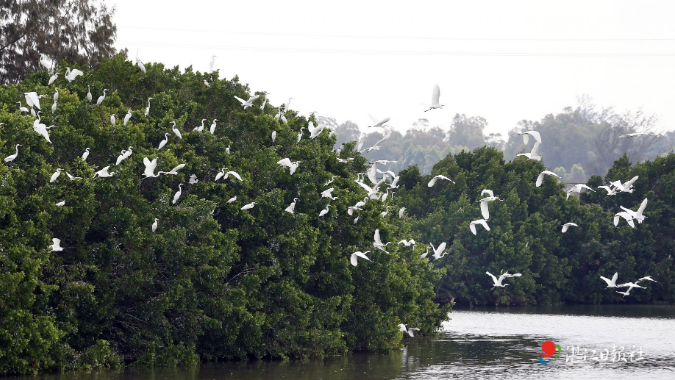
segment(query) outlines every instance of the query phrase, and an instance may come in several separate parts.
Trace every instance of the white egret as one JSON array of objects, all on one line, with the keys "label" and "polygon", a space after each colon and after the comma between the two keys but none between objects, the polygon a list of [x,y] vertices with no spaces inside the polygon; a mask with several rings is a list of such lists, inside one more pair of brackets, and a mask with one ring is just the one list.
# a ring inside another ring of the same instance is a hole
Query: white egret
[{"label": "white egret", "polygon": [[300,142],[302,138],[302,133],[305,128],[306,127],[301,127],[301,128],[298,134],[297,141],[298,142]]},{"label": "white egret", "polygon": [[60,246],[60,244],[61,240],[57,238],[52,238],[53,244],[49,247],[51,247],[51,251],[56,252],[62,251],[65,249]]},{"label": "white egret", "polygon": [[540,161],[543,157],[538,155],[538,151],[541,144],[541,143],[537,141],[533,146],[533,147],[530,153],[525,153],[517,154],[517,156],[524,156],[531,160]]},{"label": "white egret", "polygon": [[28,93],[24,93],[26,102],[29,107],[35,107],[39,110],[41,109],[38,94],[35,92],[26,92]]},{"label": "white egret", "polygon": [[645,289],[645,287],[641,286],[636,283],[630,282],[622,284],[618,285],[617,284],[617,288],[627,287],[629,288],[628,291],[632,290],[634,288],[638,288]]},{"label": "white egret", "polygon": [[520,135],[524,136],[523,137],[524,144],[528,144],[530,134],[537,142],[541,143],[541,137],[539,132],[535,131],[531,130],[533,131],[526,131],[518,134]]},{"label": "white egret", "polygon": [[502,287],[502,288],[509,285],[510,284],[502,284],[503,280],[507,278],[514,277],[520,277],[521,275],[520,273],[510,274],[508,272],[501,274],[499,278],[498,278],[490,273],[491,272],[485,272],[492,278],[493,282],[493,286],[490,290],[494,289],[496,287]]},{"label": "white egret", "polygon": [[21,101],[17,102],[20,106],[19,108],[21,112],[26,113],[30,112],[29,111],[29,109],[25,107],[23,107],[21,102],[19,102]]},{"label": "white egret", "polygon": [[140,60],[139,56],[139,52],[137,48],[136,64],[144,74],[146,73],[146,69],[144,63]]},{"label": "white egret", "polygon": [[255,95],[248,98],[250,99],[246,100],[245,100],[236,96],[233,97],[238,100],[242,105],[244,109],[245,110],[250,107],[252,107],[253,103],[259,96],[260,95]]},{"label": "white egret", "polygon": [[355,252],[351,255],[350,260],[351,265],[356,266],[357,266],[357,258],[361,258],[373,262],[365,255],[371,251],[367,251],[363,252],[358,251],[356,252]]},{"label": "white egret", "polygon": [[380,237],[379,229],[376,229],[374,235],[374,241],[373,246],[385,252],[385,253],[389,253],[383,248],[387,245],[391,243],[392,242],[388,242],[385,244],[383,244]]},{"label": "white egret", "polygon": [[390,121],[390,118],[388,117],[378,121],[379,120],[375,118],[371,115],[369,115],[373,123],[373,125],[369,126],[369,128],[382,127],[384,127],[386,123]]},{"label": "white egret", "polygon": [[45,124],[39,122],[39,120],[35,120],[33,127],[34,131],[44,137],[51,145],[50,135],[49,137],[48,129],[50,129],[54,127],[52,126],[48,128]]},{"label": "white egret", "polygon": [[51,109],[52,113],[56,113],[55,112],[57,108],[57,103],[58,102],[54,101],[52,106]]},{"label": "white egret", "polygon": [[252,202],[250,203],[249,203],[245,205],[240,209],[242,210],[247,210],[252,209],[255,205],[256,202]]},{"label": "white egret", "polygon": [[427,246],[426,252],[423,254],[421,256],[422,259],[427,257],[427,256],[429,252],[429,249],[432,247]]},{"label": "white egret", "polygon": [[169,138],[169,134],[167,133],[165,133],[165,139],[160,142],[158,148],[158,150],[161,150],[168,142]]},{"label": "white egret", "polygon": [[329,208],[330,204],[328,205],[327,205],[325,209],[324,209],[320,212],[319,217],[323,217],[325,215],[329,212]]},{"label": "white egret", "polygon": [[271,94],[266,92],[265,97],[262,104],[260,108],[264,111],[265,107],[266,104],[268,100],[267,95]]},{"label": "white egret", "polygon": [[636,279],[636,283],[637,283],[641,281],[648,280],[648,281],[657,282],[650,277],[652,276],[645,276],[641,278],[637,280]]},{"label": "white egret", "polygon": [[555,173],[551,171],[546,170],[542,172],[537,176],[536,183],[535,182],[536,187],[540,187],[542,185],[545,174],[546,175],[554,176],[560,179],[561,177]]},{"label": "white egret", "polygon": [[647,217],[643,215],[644,211],[649,200],[645,198],[642,202],[637,212],[634,211],[630,209],[629,209],[622,206],[619,207],[627,213],[630,214],[633,219],[638,221],[640,225],[645,218]]},{"label": "white egret", "polygon": [[64,75],[66,79],[70,82],[77,78],[76,77],[84,74],[81,70],[77,69],[73,69],[71,70],[68,66]]},{"label": "white egret", "polygon": [[[242,181],[242,179],[240,175],[237,172],[233,171],[228,171],[224,173],[224,179],[226,179],[231,175],[240,181]],[[226,169],[223,170],[227,170],[227,167]]]},{"label": "white egret", "polygon": [[616,214],[615,215],[613,220],[615,226],[618,226],[619,221],[620,217],[624,218],[629,225],[633,228],[635,228],[635,224],[634,224],[632,215],[624,211],[625,212],[620,212]]},{"label": "white egret", "polygon": [[55,204],[58,207],[63,207],[65,205],[65,201],[62,201]]},{"label": "white egret", "polygon": [[81,155],[83,161],[87,161],[86,160],[90,152],[89,151],[90,148],[87,147],[85,150],[85,151],[82,155],[82,157]]},{"label": "white egret", "polygon": [[617,194],[617,189],[609,186],[598,186],[598,188],[605,189],[607,192],[607,196],[612,196]]},{"label": "white egret", "polygon": [[196,127],[192,130],[195,131],[202,132],[204,129],[204,122],[208,119],[202,119],[201,121],[201,125],[197,127]]},{"label": "white egret", "polygon": [[177,192],[175,194],[172,201],[172,204],[176,204],[176,203],[180,197],[182,193],[182,184],[179,184],[179,188]]},{"label": "white egret", "polygon": [[433,187],[435,183],[436,183],[438,179],[441,179],[449,181],[452,183],[456,183],[447,177],[442,175],[436,175],[429,181],[428,186],[429,187]]},{"label": "white egret", "polygon": [[478,224],[482,225],[487,231],[490,231],[490,229],[485,219],[478,219],[480,220],[475,220],[471,222],[470,223],[470,228],[471,232],[475,235],[477,235],[477,233],[475,225]]},{"label": "white egret", "polygon": [[156,169],[157,165],[157,158],[156,158],[151,161],[146,157],[144,157],[143,162],[145,166],[144,174],[142,174],[146,177],[159,177],[159,172],[158,174],[154,174],[154,170]]},{"label": "white egret", "polygon": [[616,271],[611,280],[603,276],[601,276],[599,277],[607,283],[607,288],[616,288],[617,286],[616,282],[618,278],[618,271],[617,273]]},{"label": "white egret", "polygon": [[405,240],[406,239],[399,241],[398,244],[402,244],[407,247],[411,246],[411,245],[413,246],[417,243],[413,240],[415,239]]},{"label": "white egret", "polygon": [[103,91],[103,95],[99,97],[97,101],[97,105],[101,105],[104,100],[106,96],[106,93],[107,89],[104,89]]},{"label": "white egret", "polygon": [[49,79],[48,84],[49,85],[51,85],[56,81],[54,80],[58,79],[58,73],[53,74]]},{"label": "white egret", "polygon": [[145,110],[145,117],[147,117],[149,116],[150,108],[150,100],[155,99],[150,97],[149,97],[147,101],[148,105]]},{"label": "white egret", "polygon": [[406,328],[406,325],[404,324],[399,324],[399,331],[406,333],[411,337],[414,337],[414,331],[418,331],[421,329],[417,328]]},{"label": "white egret", "polygon": [[233,197],[229,199],[228,199],[227,203],[230,204],[236,201],[237,197],[235,196]]},{"label": "white egret", "polygon": [[154,221],[151,228],[152,228],[152,232],[154,233],[157,229],[158,225],[158,218],[154,218]]},{"label": "white egret", "polygon": [[434,254],[432,255],[436,260],[440,259],[444,256],[444,252],[446,247],[446,242],[442,242],[437,248],[431,243],[430,244],[434,252]]},{"label": "white egret", "polygon": [[53,95],[53,101],[56,102],[58,101],[59,95],[58,88],[55,88],[55,93]]},{"label": "white egret", "polygon": [[333,187],[330,188],[321,192],[321,196],[322,198],[324,197],[329,198],[333,200],[336,199],[332,197],[332,194],[331,194],[334,189]]},{"label": "white egret", "polygon": [[403,207],[399,210],[398,214],[400,219],[402,218],[405,212],[406,208],[404,207]]},{"label": "white egret", "polygon": [[310,139],[314,139],[320,135],[321,133],[326,127],[325,125],[320,125],[312,130],[310,133]]},{"label": "white egret", "polygon": [[575,223],[573,223],[569,222],[562,225],[562,233],[568,232],[567,231],[570,226],[577,227],[579,226]]},{"label": "white egret", "polygon": [[15,148],[16,152],[15,154],[8,156],[4,158],[4,162],[9,163],[13,162],[17,157],[18,155],[18,147],[23,145],[19,144],[16,144]]},{"label": "white egret", "polygon": [[90,90],[90,86],[88,84],[87,88],[88,86],[88,92],[86,96],[87,99],[90,104],[91,102],[93,98],[93,97]]},{"label": "white egret", "polygon": [[64,169],[58,168],[57,168],[56,172],[53,174],[52,175],[49,182],[52,183],[53,183],[57,180],[61,173],[61,171]]},{"label": "white egret", "polygon": [[110,117],[110,121],[112,126],[113,126],[113,129],[116,125],[116,121],[115,116],[113,113]]},{"label": "white egret", "polygon": [[624,295],[622,296],[624,297],[630,295],[630,290],[633,288],[630,288],[628,289],[624,292],[622,292],[616,291],[616,293]]},{"label": "white egret", "polygon": [[93,178],[102,177],[100,178],[111,177],[114,175],[114,172],[108,172],[110,166],[107,166],[102,169],[98,171],[95,173]]},{"label": "white egret", "polygon": [[386,210],[380,213],[381,217],[386,217],[387,213],[388,215],[388,209],[389,211],[390,206],[386,206]]},{"label": "white egret", "polygon": [[189,179],[189,184],[196,184],[198,181],[197,176],[194,174],[192,174]]},{"label": "white egret", "polygon": [[279,120],[283,123],[287,123],[287,120],[280,108],[278,115],[277,113],[276,117],[278,121]]},{"label": "white egret", "polygon": [[290,170],[290,175],[291,175],[295,172],[299,165],[300,161],[290,162],[292,161],[288,158],[284,158],[284,159],[278,161],[277,164],[281,165],[283,167],[288,167]]},{"label": "white egret", "polygon": [[71,181],[79,179],[82,179],[82,177],[73,176],[73,175],[67,172],[66,173],[66,174]]},{"label": "white egret", "polygon": [[225,172],[226,169],[224,168],[219,172],[218,172],[216,176],[214,181],[217,181],[224,176]]},{"label": "white egret", "polygon": [[172,125],[173,123],[171,130],[172,128],[173,133],[180,139],[182,139],[182,137],[181,133],[176,127],[176,123],[175,121],[171,121]]},{"label": "white egret", "polygon": [[130,108],[125,116],[123,121],[123,125],[126,127],[129,121],[132,116],[132,112]]},{"label": "white egret", "polygon": [[213,55],[211,58],[209,65],[211,71],[213,71],[213,67],[215,62],[215,58],[218,56]]},{"label": "white egret", "polygon": [[275,131],[273,131],[271,135],[273,143],[274,143],[277,135],[277,132]]},{"label": "white egret", "polygon": [[213,135],[215,132],[217,119],[214,119],[210,127],[210,133]]},{"label": "white egret", "polygon": [[353,224],[356,224],[358,222],[359,218],[359,216],[358,216],[353,220]]},{"label": "white egret", "polygon": [[173,175],[177,175],[179,170],[186,166],[186,164],[179,164],[168,172],[160,171],[159,170],[158,175],[160,174]]},{"label": "white egret", "polygon": [[485,220],[489,219],[489,215],[488,202],[489,202],[497,200],[502,201],[499,197],[495,197],[492,190],[486,189],[485,189],[481,192],[481,196],[486,193],[489,195],[489,196],[479,200],[480,204],[481,212],[482,215]]},{"label": "white egret", "polygon": [[231,145],[229,145],[227,146],[225,151],[227,155],[229,155],[231,151],[230,150]]},{"label": "white egret", "polygon": [[424,111],[425,112],[426,112],[433,109],[441,109],[445,106],[440,104],[439,105],[440,95],[440,87],[436,84],[434,87],[432,94],[432,99],[431,103],[430,108]]},{"label": "white egret", "polygon": [[296,202],[298,198],[294,198],[293,202],[284,210],[289,213],[294,214],[294,210],[296,203]]},{"label": "white egret", "polygon": [[325,185],[323,186],[327,186],[334,182],[336,176],[334,174],[331,179],[323,184]]},{"label": "white egret", "polygon": [[571,188],[567,192],[567,198],[565,199],[569,199],[570,194],[573,192],[579,193],[580,194],[582,189],[586,189],[595,192],[592,188],[584,184],[577,184]]},{"label": "white egret", "polygon": [[45,67],[49,72],[51,67],[49,59],[43,54],[40,54],[40,64],[44,67]]}]

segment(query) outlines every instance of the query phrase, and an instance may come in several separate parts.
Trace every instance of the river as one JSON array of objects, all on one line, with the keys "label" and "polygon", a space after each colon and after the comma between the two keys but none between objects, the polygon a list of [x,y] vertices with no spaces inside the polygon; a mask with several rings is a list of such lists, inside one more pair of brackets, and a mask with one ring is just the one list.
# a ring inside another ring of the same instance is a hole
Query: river
[{"label": "river", "polygon": [[[355,354],[322,360],[281,362],[277,361],[259,361],[206,364],[190,369],[128,369],[116,371],[22,377],[26,379],[129,380],[201,380],[240,379],[244,380],[287,379],[295,380],[428,379],[468,378],[477,379],[600,379],[675,379],[675,307],[647,305],[610,305],[602,306],[575,305],[571,306],[455,309],[450,315],[451,319],[443,324],[443,334],[437,339],[404,338],[405,349],[389,354]],[[541,364],[538,353],[547,339],[561,347],[557,359],[541,358],[546,364]]]}]

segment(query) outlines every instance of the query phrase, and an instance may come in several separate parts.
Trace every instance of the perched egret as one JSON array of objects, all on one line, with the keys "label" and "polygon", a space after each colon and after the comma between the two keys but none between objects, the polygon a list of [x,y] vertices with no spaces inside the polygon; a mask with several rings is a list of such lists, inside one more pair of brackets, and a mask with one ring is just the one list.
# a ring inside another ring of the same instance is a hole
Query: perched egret
[{"label": "perched egret", "polygon": [[618,271],[617,273],[616,271],[611,280],[603,276],[601,276],[599,277],[607,283],[607,288],[615,288],[617,287],[616,282],[618,278]]},{"label": "perched egret", "polygon": [[158,150],[161,150],[168,142],[169,138],[169,134],[167,133],[165,133],[165,139],[160,142],[158,148]]},{"label": "perched egret", "polygon": [[173,124],[172,129],[172,130],[176,136],[180,139],[182,139],[182,137],[181,133],[176,127],[176,122],[174,121],[170,122]]},{"label": "perched egret", "polygon": [[106,93],[107,89],[104,89],[103,91],[103,95],[99,97],[97,101],[97,105],[101,105],[106,96]]},{"label": "perched egret", "polygon": [[356,252],[355,252],[351,255],[350,260],[351,265],[356,266],[357,266],[357,258],[361,258],[373,262],[365,255],[371,251],[367,251],[363,252],[358,251]]},{"label": "perched egret", "polygon": [[143,162],[145,166],[144,174],[142,174],[146,177],[159,177],[159,172],[158,174],[154,174],[154,170],[156,169],[157,165],[157,158],[156,158],[151,161],[146,157],[144,157]]},{"label": "perched egret", "polygon": [[90,104],[91,102],[93,98],[93,97],[90,90],[90,86],[88,84],[87,88],[88,86],[88,92],[86,96],[87,99]]},{"label": "perched egret", "polygon": [[127,125],[129,121],[132,116],[132,112],[131,109],[129,109],[127,114],[125,115],[123,123],[124,126],[128,126]]},{"label": "perched egret", "polygon": [[176,204],[176,203],[180,197],[182,193],[182,184],[179,184],[179,188],[177,192],[175,194],[172,201],[172,204]]},{"label": "perched egret", "polygon": [[4,162],[9,163],[13,162],[17,157],[18,155],[18,147],[23,145],[19,144],[16,144],[15,148],[16,152],[15,154],[5,157]]},{"label": "perched egret", "polygon": [[334,174],[331,179],[323,184],[325,185],[323,186],[327,186],[334,182],[336,176]]},{"label": "perched egret", "polygon": [[58,73],[53,74],[50,78],[49,77],[48,85],[50,85],[54,83],[57,78],[58,80]]},{"label": "perched egret", "polygon": [[242,210],[247,210],[252,209],[255,205],[256,202],[252,202],[250,203],[249,203],[245,205],[240,209]]},{"label": "perched egret", "polygon": [[225,172],[226,169],[224,168],[219,172],[218,172],[214,180],[215,181],[217,181],[224,176]]},{"label": "perched egret", "polygon": [[139,57],[139,52],[137,48],[137,50],[136,63],[139,68],[144,74],[146,73],[146,69],[144,64]]},{"label": "perched egret", "polygon": [[420,256],[422,257],[420,258],[426,258],[429,252],[429,249],[432,247],[427,246],[426,252]]},{"label": "perched egret", "polygon": [[290,170],[290,175],[291,175],[295,172],[299,165],[300,161],[291,162],[290,158],[285,158],[279,161],[276,163],[284,167],[288,167]]},{"label": "perched egret", "polygon": [[150,97],[147,101],[148,105],[145,110],[145,117],[148,117],[149,116],[150,108],[150,100],[154,99]]},{"label": "perched egret", "polygon": [[16,102],[20,105],[19,110],[20,108],[20,112],[27,113],[29,112],[29,109],[25,107],[23,107],[21,102],[19,101],[20,102]]},{"label": "perched egret", "polygon": [[208,119],[202,119],[201,121],[201,125],[197,127],[194,128],[193,131],[202,132],[204,129],[204,122]]},{"label": "perched egret", "polygon": [[399,210],[398,214],[400,219],[402,218],[405,212],[406,208],[404,207],[403,207]]},{"label": "perched egret", "polygon": [[77,78],[76,77],[84,74],[81,70],[77,69],[73,69],[71,70],[68,66],[66,69],[65,75],[64,75],[66,79],[70,82]]},{"label": "perched egret", "polygon": [[214,119],[210,127],[210,133],[213,135],[215,132],[217,119]]},{"label": "perched egret", "polygon": [[218,56],[213,55],[211,59],[209,64],[211,72],[212,70],[213,72],[213,67],[215,62],[215,58]]},{"label": "perched egret", "polygon": [[329,212],[329,208],[330,204],[328,205],[327,205],[325,209],[324,209],[320,212],[319,217],[323,217],[325,215]]},{"label": "perched egret", "polygon": [[189,179],[189,184],[195,184],[200,180],[198,180],[196,175],[194,174],[192,174]]},{"label": "perched egret", "polygon": [[65,201],[62,201],[55,204],[58,207],[63,207],[65,205]]},{"label": "perched egret", "polygon": [[107,166],[102,169],[98,171],[95,173],[93,178],[101,177],[102,178],[108,177],[112,177],[114,173],[115,172],[108,172],[110,166]]},{"label": "perched egret", "polygon": [[231,145],[229,145],[227,146],[225,151],[228,156],[231,152],[230,149]]},{"label": "perched egret", "polygon": [[390,206],[386,206],[386,210],[380,213],[381,217],[386,217],[387,213],[388,215],[388,209],[389,211]]},{"label": "perched egret", "polygon": [[302,138],[302,133],[305,128],[306,127],[301,127],[301,128],[298,134],[297,141],[298,142],[300,142]]},{"label": "perched egret", "polygon": [[82,160],[85,161],[86,161],[87,158],[89,154],[89,149],[91,148],[86,148],[84,153],[82,155]]},{"label": "perched egret", "polygon": [[151,228],[152,228],[152,232],[154,233],[157,229],[158,225],[158,218],[155,218]]},{"label": "perched egret", "polygon": [[113,129],[116,125],[116,121],[115,116],[113,113],[110,117],[110,121],[112,126],[113,126]]},{"label": "perched egret", "polygon": [[449,181],[452,183],[456,183],[447,177],[442,175],[436,175],[430,181],[429,180],[428,187],[433,187],[439,178],[440,179],[441,179]]},{"label": "perched egret", "polygon": [[541,137],[539,132],[535,131],[531,130],[533,131],[526,131],[518,134],[520,135],[524,136],[523,137],[524,144],[528,144],[529,138],[529,136],[533,136],[536,141],[537,142],[541,143]]},{"label": "perched egret", "polygon": [[227,203],[230,204],[236,201],[237,199],[237,197],[235,196],[233,197],[229,199],[228,199]]},{"label": "perched egret", "polygon": [[61,172],[64,169],[58,168],[54,174],[53,173],[50,179],[50,183],[54,183],[58,178],[60,176]]},{"label": "perched egret", "polygon": [[294,214],[294,210],[296,203],[296,202],[298,198],[294,198],[293,202],[284,210],[289,213]]},{"label": "perched egret", "polygon": [[542,172],[538,175],[538,176],[535,183],[536,187],[540,187],[542,185],[545,174],[546,175],[554,176],[558,178],[562,178],[555,173],[547,170],[546,170]]},{"label": "perched egret", "polygon": [[411,337],[414,337],[414,331],[418,331],[421,329],[417,328],[406,328],[406,325],[404,324],[399,324],[399,331],[406,333]]},{"label": "perched egret", "polygon": [[567,231],[570,226],[577,227],[579,226],[575,223],[573,223],[569,222],[562,225],[562,233],[565,233]]},{"label": "perched egret", "polygon": [[178,174],[178,170],[182,169],[187,164],[179,164],[168,172],[159,171],[158,174],[176,175]]},{"label": "perched egret", "polygon": [[52,113],[56,113],[55,112],[57,108],[57,103],[58,102],[54,101],[51,109]]},{"label": "perched egret", "polygon": [[359,218],[359,216],[358,216],[353,220],[353,224],[356,224],[358,222]]},{"label": "perched egret", "polygon": [[335,199],[332,195],[332,191],[334,191],[334,188],[332,187],[328,189],[321,192],[321,196],[322,198],[324,197],[329,198],[333,200]]},{"label": "perched egret", "polygon": [[441,109],[445,106],[440,104],[439,105],[440,95],[440,87],[436,84],[433,89],[432,95],[432,99],[431,104],[429,109],[425,110],[425,112],[435,109]]},{"label": "perched egret", "polygon": [[273,131],[271,135],[273,143],[274,143],[277,135],[277,132],[275,131]]},{"label": "perched egret", "polygon": [[59,97],[59,93],[58,88],[55,88],[55,93],[53,95],[53,101],[56,102],[57,102]]},{"label": "perched egret", "polygon": [[60,239],[56,238],[52,238],[53,243],[51,247],[51,251],[56,252],[63,251],[64,247],[63,249],[60,245]]},{"label": "perched egret", "polygon": [[482,225],[487,231],[490,231],[490,229],[488,225],[487,226],[487,221],[484,219],[478,219],[480,220],[475,220],[471,222],[470,223],[470,228],[471,232],[475,235],[477,235],[477,233],[475,225],[478,224]]}]

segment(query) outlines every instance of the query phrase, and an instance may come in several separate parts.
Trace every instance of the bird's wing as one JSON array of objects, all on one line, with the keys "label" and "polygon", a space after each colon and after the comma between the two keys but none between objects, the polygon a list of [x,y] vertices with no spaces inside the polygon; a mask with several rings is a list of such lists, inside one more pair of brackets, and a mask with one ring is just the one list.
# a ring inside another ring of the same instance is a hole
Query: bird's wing
[{"label": "bird's wing", "polygon": [[480,207],[482,215],[484,219],[488,219],[489,217],[488,202],[486,201],[481,201],[480,203]]},{"label": "bird's wing", "polygon": [[490,197],[494,197],[494,192],[491,190],[487,189],[483,189],[481,192],[481,196],[482,196],[487,193]]},{"label": "bird's wing", "polygon": [[633,183],[640,177],[638,176],[634,176],[632,179],[625,183],[624,184],[625,187],[627,188],[633,185]]},{"label": "bird's wing", "polygon": [[241,98],[237,96],[234,96],[234,98],[238,100],[240,103],[244,104],[247,102]]},{"label": "bird's wing", "polygon": [[477,235],[476,227],[475,226],[475,222],[471,222],[470,224],[470,228],[471,232],[475,235]]},{"label": "bird's wing", "polygon": [[488,225],[486,220],[484,219],[482,219],[478,222],[483,225],[487,231],[490,231],[490,229]]},{"label": "bird's wing", "polygon": [[626,219],[629,225],[633,228],[635,228],[635,225],[632,218],[630,219]]},{"label": "bird's wing", "polygon": [[619,220],[619,215],[617,214],[615,214],[613,221],[614,225],[617,226],[618,226]]},{"label": "bird's wing", "polygon": [[446,242],[444,242],[440,244],[436,251],[440,254],[441,252],[442,254],[446,247]]},{"label": "bird's wing", "polygon": [[541,137],[539,132],[535,131],[528,131],[526,133],[534,137],[537,142],[541,143]]},{"label": "bird's wing", "polygon": [[533,146],[533,147],[530,153],[533,157],[534,156],[538,155],[538,150],[541,144],[541,143],[537,141]]},{"label": "bird's wing", "polygon": [[615,273],[612,278],[612,282],[616,283],[616,281],[618,278],[618,272],[615,272]]},{"label": "bird's wing", "polygon": [[492,278],[494,283],[496,284],[498,281],[496,277],[492,274],[490,272],[486,272],[486,274],[487,274]]},{"label": "bird's wing", "polygon": [[374,238],[375,244],[383,245],[382,244],[380,236],[379,229],[376,229],[374,234]]},{"label": "bird's wing", "polygon": [[[610,285],[611,281],[605,277],[604,276],[601,276],[599,277],[607,283],[607,285]],[[612,280],[615,281],[615,279]]]},{"label": "bird's wing", "polygon": [[436,84],[434,87],[432,94],[432,105],[436,105],[439,104],[440,94],[440,87]]},{"label": "bird's wing", "polygon": [[355,182],[358,184],[363,188],[370,193],[371,191],[372,193],[372,188],[362,182]]},{"label": "bird's wing", "polygon": [[536,183],[535,182],[536,187],[540,187],[543,182],[544,176],[547,173],[543,172],[539,174],[537,178]]},{"label": "bird's wing", "polygon": [[523,140],[524,144],[528,144],[529,140],[529,136],[527,132],[524,132],[519,134],[523,136]]},{"label": "bird's wing", "polygon": [[233,171],[231,171],[226,174],[230,174],[236,178],[240,181],[242,181],[242,179],[239,174]]},{"label": "bird's wing", "polygon": [[429,180],[428,187],[433,187],[436,182],[438,178],[438,176],[433,177],[430,181]]},{"label": "bird's wing", "polygon": [[151,161],[146,157],[144,157],[143,162],[146,167],[150,166],[151,165]]},{"label": "bird's wing", "polygon": [[646,207],[648,202],[648,200],[646,197],[641,204],[637,212],[638,215],[642,215],[642,214]]},{"label": "bird's wing", "polygon": [[171,172],[175,172],[183,168],[186,164],[179,164],[178,166],[174,167],[171,171]]},{"label": "bird's wing", "polygon": [[565,233],[568,229],[569,225],[568,224],[564,224],[562,227],[562,233]]},{"label": "bird's wing", "polygon": [[285,158],[283,159],[278,161],[277,164],[288,167],[290,167],[292,164],[289,158]]}]

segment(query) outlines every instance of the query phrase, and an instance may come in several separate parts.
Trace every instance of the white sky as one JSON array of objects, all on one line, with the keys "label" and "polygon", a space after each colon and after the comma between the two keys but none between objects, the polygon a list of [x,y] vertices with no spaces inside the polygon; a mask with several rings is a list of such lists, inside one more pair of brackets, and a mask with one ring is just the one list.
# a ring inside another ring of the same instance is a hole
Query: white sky
[{"label": "white sky", "polygon": [[[104,0],[108,6],[116,6],[117,48],[128,48],[132,59],[139,48],[142,61],[207,71],[211,55],[217,55],[215,67],[223,78],[236,75],[254,91],[269,91],[272,104],[278,105],[293,97],[290,107],[306,115],[315,110],[318,115],[335,117],[340,124],[349,119],[363,127],[370,124],[369,113],[379,118],[392,117],[391,124],[402,131],[420,117],[428,117],[433,125],[448,126],[455,113],[486,117],[489,131],[505,133],[521,119],[539,120],[548,113],[557,113],[567,106],[577,106],[576,96],[590,94],[598,106],[613,106],[619,111],[641,109],[659,116],[659,130],[675,130],[675,1],[539,1],[335,1],[328,5],[320,1],[176,1]],[[435,83],[440,85],[443,109],[423,113]]]}]

